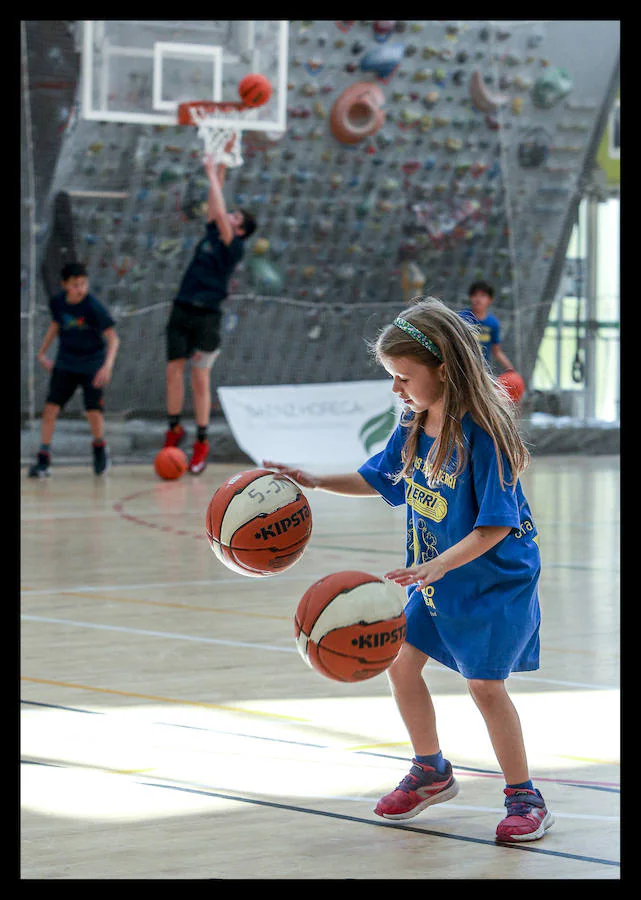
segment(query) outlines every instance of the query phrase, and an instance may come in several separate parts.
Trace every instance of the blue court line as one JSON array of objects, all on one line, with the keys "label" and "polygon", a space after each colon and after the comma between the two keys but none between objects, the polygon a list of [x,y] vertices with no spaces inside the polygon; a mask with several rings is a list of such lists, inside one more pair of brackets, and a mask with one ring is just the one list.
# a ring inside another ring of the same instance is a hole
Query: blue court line
[{"label": "blue court line", "polygon": [[[565,859],[616,867],[620,867],[619,861],[586,856],[520,844],[506,844],[491,840],[443,832],[406,825],[387,820],[383,822],[365,818],[304,807],[278,802],[238,796],[204,789],[135,780],[138,785],[204,796],[256,806],[301,813],[344,821],[425,835],[498,848],[512,849]],[[63,768],[73,768],[73,766],[66,766],[45,761],[21,760],[23,764]]]},{"label": "blue court line", "polygon": [[482,845],[526,851],[554,857],[611,866],[621,867],[618,861],[574,854],[518,844],[505,844],[490,840],[448,833],[395,823],[389,821],[381,822],[369,819],[291,805],[274,801],[268,801],[236,796],[207,790],[160,784],[143,781],[138,783],[147,786],[213,797],[220,799],[271,808],[297,812],[378,827],[388,828]]},{"label": "blue court line", "polygon": [[[333,749],[329,745],[256,735],[227,730],[187,725],[176,723],[158,721],[152,724],[160,725],[167,727],[181,728],[240,737],[250,740],[263,741],[319,749]],[[550,779],[551,783],[555,783],[567,786],[620,794],[620,788],[586,784],[578,784],[560,779]],[[58,705],[20,699],[22,703],[26,705],[39,706],[87,714],[106,715],[105,712],[92,711]],[[350,751],[356,754],[391,760],[409,761],[408,757],[363,750]],[[502,775],[500,771],[455,765],[452,769],[481,774]]]},{"label": "blue court line", "polygon": [[[600,785],[582,784],[578,784],[560,779],[554,779],[553,783],[561,784],[568,787],[576,787],[620,794],[620,788],[616,787],[609,787]],[[502,772],[458,765],[452,765],[454,771],[458,770],[481,774],[502,775]],[[355,753],[370,756],[376,756],[385,759],[394,759],[409,762],[408,756],[398,756],[389,754],[377,753],[373,751],[362,751],[356,750]],[[532,777],[536,780],[536,776]]]}]

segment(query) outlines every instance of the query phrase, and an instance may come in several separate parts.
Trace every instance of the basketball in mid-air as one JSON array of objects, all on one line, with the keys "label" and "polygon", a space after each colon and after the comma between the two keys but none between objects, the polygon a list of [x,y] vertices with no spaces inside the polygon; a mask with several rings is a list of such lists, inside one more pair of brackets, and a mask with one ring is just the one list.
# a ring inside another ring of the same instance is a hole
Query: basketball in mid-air
[{"label": "basketball in mid-air", "polygon": [[159,477],[165,480],[174,480],[179,478],[184,474],[188,467],[188,462],[186,454],[179,447],[165,447],[159,451],[154,460],[154,468]]},{"label": "basketball in mid-air", "polygon": [[514,402],[518,403],[522,397],[525,391],[525,383],[521,375],[514,370],[507,370],[499,375],[497,380],[505,389]]},{"label": "basketball in mid-air", "polygon": [[246,106],[255,107],[259,107],[267,103],[271,96],[273,91],[271,81],[261,74],[248,74],[239,83],[238,90],[241,100]]},{"label": "basketball in mid-air", "polygon": [[359,571],[341,571],[324,577],[312,584],[301,598],[294,617],[294,628],[297,647],[302,657],[312,668],[329,679],[345,682],[358,682],[374,677],[389,667],[396,657],[405,639],[406,623],[404,608],[407,598],[405,589],[393,582]]},{"label": "basketball in mid-air", "polygon": [[312,516],[308,501],[299,487],[287,476],[265,469],[257,468],[238,473],[227,480],[216,490],[207,508],[205,528],[210,545],[217,558],[231,570],[249,577],[263,577],[277,574],[292,567],[302,557],[311,536]]}]

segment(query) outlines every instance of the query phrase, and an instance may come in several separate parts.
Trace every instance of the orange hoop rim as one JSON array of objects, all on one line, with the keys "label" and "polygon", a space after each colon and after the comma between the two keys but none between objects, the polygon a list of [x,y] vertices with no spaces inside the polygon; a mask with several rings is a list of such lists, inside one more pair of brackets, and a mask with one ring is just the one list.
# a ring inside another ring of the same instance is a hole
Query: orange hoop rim
[{"label": "orange hoop rim", "polygon": [[[233,112],[240,113],[249,111],[253,108],[240,101],[221,101],[202,100],[198,101],[186,101],[179,104],[177,112],[177,121],[179,125],[192,125],[197,126],[201,124],[201,118],[204,116],[210,116],[217,112],[228,114]],[[221,120],[221,124],[224,124],[224,120]]]}]

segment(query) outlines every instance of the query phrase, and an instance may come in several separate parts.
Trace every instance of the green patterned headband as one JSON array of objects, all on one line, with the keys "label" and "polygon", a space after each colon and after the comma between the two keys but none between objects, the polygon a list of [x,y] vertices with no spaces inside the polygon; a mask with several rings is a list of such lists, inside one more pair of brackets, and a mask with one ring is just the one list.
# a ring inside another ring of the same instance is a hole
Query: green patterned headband
[{"label": "green patterned headband", "polygon": [[439,361],[443,362],[442,354],[438,348],[429,338],[413,325],[401,317],[397,317],[392,323],[418,342],[432,353]]}]

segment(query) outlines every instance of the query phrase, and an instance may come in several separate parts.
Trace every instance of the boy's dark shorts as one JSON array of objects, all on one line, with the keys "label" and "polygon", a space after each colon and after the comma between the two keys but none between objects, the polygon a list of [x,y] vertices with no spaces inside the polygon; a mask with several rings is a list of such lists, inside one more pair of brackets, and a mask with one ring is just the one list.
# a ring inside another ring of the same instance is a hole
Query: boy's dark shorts
[{"label": "boy's dark shorts", "polygon": [[103,389],[92,386],[92,381],[95,376],[95,372],[89,375],[53,368],[51,375],[47,402],[57,405],[63,408],[73,395],[78,387],[82,387],[84,399],[84,406],[86,411],[103,411]]},{"label": "boy's dark shorts", "polygon": [[167,357],[169,361],[177,359],[189,359],[196,350],[205,353],[212,353],[218,349],[220,342],[221,312],[207,310],[196,307],[190,307],[175,303],[166,327],[167,343]]}]

